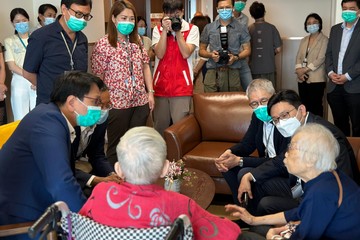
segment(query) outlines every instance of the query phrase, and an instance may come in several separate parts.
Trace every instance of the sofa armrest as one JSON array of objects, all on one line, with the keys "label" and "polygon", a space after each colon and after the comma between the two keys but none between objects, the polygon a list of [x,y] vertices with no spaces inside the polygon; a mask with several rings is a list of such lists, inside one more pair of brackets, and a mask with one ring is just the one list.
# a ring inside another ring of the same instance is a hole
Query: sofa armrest
[{"label": "sofa armrest", "polygon": [[191,150],[201,142],[201,132],[200,127],[195,117],[191,114],[168,128],[164,132],[164,136],[167,146],[167,157],[170,161],[174,160],[178,160],[182,158],[184,154],[185,154]]}]

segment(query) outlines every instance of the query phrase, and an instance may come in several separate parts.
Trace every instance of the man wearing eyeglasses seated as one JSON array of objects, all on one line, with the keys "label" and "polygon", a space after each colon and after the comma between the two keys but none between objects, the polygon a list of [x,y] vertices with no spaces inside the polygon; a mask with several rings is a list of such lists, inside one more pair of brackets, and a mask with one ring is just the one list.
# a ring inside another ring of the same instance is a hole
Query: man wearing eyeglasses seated
[{"label": "man wearing eyeglasses seated", "polygon": [[[75,166],[75,176],[82,189],[85,196],[89,197],[93,189],[98,183],[111,181],[119,183],[122,181],[114,171],[114,166],[111,166],[105,154],[104,148],[108,114],[112,106],[110,102],[110,95],[107,87],[102,80],[100,88],[101,94],[99,98],[92,98],[87,96],[83,96],[94,102],[94,104],[101,107],[101,114],[100,118],[96,123],[96,125],[86,126],[79,126],[75,127],[76,138],[72,143],[72,162]],[[87,161],[91,166],[91,172],[84,171],[81,167],[81,164],[75,164],[78,160],[83,161]]]},{"label": "man wearing eyeglasses seated", "polygon": [[[246,191],[250,199],[253,214],[262,215],[275,213],[291,209],[297,207],[303,191],[301,181],[294,176],[289,174],[283,162],[285,151],[271,160],[264,163],[243,176],[238,192],[240,196]],[[359,173],[353,150],[345,135],[335,126],[321,117],[306,111],[306,107],[301,103],[300,98],[296,92],[292,90],[285,90],[276,94],[269,99],[268,106],[268,111],[272,118],[273,123],[281,134],[285,137],[291,137],[299,127],[308,123],[318,123],[330,130],[340,145],[340,153],[336,160],[337,167],[354,180],[358,180]]]},{"label": "man wearing eyeglasses seated", "polygon": [[61,14],[54,23],[34,31],[30,36],[23,67],[23,76],[31,82],[37,89],[37,97],[36,104],[44,103],[48,103],[50,99],[50,94],[53,88],[54,82],[57,77],[67,71],[76,70],[86,72],[88,65],[88,41],[86,36],[81,31],[87,26],[87,22],[92,19],[91,11],[92,5],[92,0],[61,0]]},{"label": "man wearing eyeglasses seated", "polygon": [[[231,190],[235,204],[240,205],[238,198],[238,190],[241,178],[246,173],[252,168],[256,167],[286,150],[287,145],[290,141],[290,138],[284,138],[271,122],[271,118],[268,114],[267,107],[268,101],[275,92],[272,82],[266,79],[256,79],[251,81],[246,91],[250,106],[254,111],[249,128],[246,133],[241,142],[228,149],[214,161],[216,166],[223,176]],[[249,156],[255,151],[257,151],[258,157]]]}]

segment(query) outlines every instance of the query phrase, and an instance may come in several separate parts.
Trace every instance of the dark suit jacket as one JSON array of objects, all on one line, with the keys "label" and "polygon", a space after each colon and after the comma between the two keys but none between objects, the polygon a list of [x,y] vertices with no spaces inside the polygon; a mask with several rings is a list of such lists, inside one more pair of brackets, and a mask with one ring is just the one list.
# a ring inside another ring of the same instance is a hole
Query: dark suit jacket
[{"label": "dark suit jacket", "polygon": [[[113,165],[112,167],[105,155],[104,149],[105,139],[105,135],[107,127],[107,121],[102,124],[96,126],[89,142],[89,144],[84,151],[82,155],[87,155],[88,160],[92,167],[92,172],[88,173],[78,169],[75,169],[75,174],[76,178],[82,189],[86,188],[86,184],[92,175],[102,177],[106,177],[110,173],[114,171]],[[75,164],[76,158],[76,154],[78,150],[80,137],[80,127],[76,127],[76,137],[72,144],[72,160]]]},{"label": "dark suit jacket", "polygon": [[[244,167],[256,167],[260,165],[271,158],[265,158],[265,146],[263,142],[263,127],[264,123],[256,117],[256,116],[253,112],[251,122],[247,131],[242,141],[230,148],[233,154],[243,157]],[[279,132],[274,125],[274,133],[273,138],[275,150],[277,154],[281,153],[286,150],[287,146],[290,141],[290,138],[284,138]],[[259,157],[248,157],[256,150],[258,151]]]},{"label": "dark suit jacket", "polygon": [[[360,93],[360,29],[360,23],[359,20],[354,29],[344,57],[342,67],[343,67],[342,74],[348,73],[352,79],[351,81],[347,81],[344,85],[344,89],[349,93]],[[338,72],[337,65],[338,67],[338,60],[341,42],[343,32],[342,23],[334,25],[331,29],[326,55],[325,63],[327,75],[331,71]],[[331,92],[335,89],[336,85],[330,80],[327,85],[327,91]]]},{"label": "dark suit jacket", "polygon": [[32,221],[37,219],[44,211],[49,206],[57,201],[62,201],[66,202],[71,210],[76,212],[81,208],[85,201],[81,189],[74,176],[70,166],[70,135],[67,121],[61,113],[58,107],[52,103],[47,104],[41,104],[24,117],[13,134],[0,151],[0,215],[11,216],[21,218],[25,221]]},{"label": "dark suit jacket", "polygon": [[[307,123],[317,123],[322,125],[331,131],[338,142],[340,146],[340,151],[339,155],[336,160],[337,167],[353,179],[354,172],[358,176],[358,170],[353,150],[345,135],[335,126],[329,122],[319,116],[310,113],[307,119]],[[283,162],[286,149],[284,152],[271,160],[264,163],[258,167],[253,169],[250,171],[258,183],[263,182],[273,177],[289,175],[285,166]]]}]

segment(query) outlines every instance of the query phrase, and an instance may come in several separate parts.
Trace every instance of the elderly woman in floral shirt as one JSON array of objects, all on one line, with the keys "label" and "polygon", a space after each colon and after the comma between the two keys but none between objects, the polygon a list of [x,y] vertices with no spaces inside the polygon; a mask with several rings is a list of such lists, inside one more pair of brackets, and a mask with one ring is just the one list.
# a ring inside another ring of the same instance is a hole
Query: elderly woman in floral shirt
[{"label": "elderly woman in floral shirt", "polygon": [[93,51],[91,60],[93,73],[102,78],[109,88],[111,102],[113,106],[109,113],[108,124],[108,144],[107,157],[112,165],[117,161],[116,154],[116,146],[123,134],[132,127],[145,125],[150,111],[154,109],[154,102],[152,78],[149,63],[149,58],[140,38],[137,31],[136,14],[135,7],[128,1],[124,0],[122,1],[116,1],[111,9],[110,17],[108,25],[108,34],[99,40]]}]

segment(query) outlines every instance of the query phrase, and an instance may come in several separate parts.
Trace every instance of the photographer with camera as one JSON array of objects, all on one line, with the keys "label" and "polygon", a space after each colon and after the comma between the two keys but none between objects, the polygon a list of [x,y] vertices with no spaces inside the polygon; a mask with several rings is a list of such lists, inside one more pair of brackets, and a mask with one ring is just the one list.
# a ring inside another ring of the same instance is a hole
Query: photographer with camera
[{"label": "photographer with camera", "polygon": [[160,25],[153,29],[152,44],[156,56],[155,61],[154,78],[155,102],[157,107],[154,110],[154,126],[157,131],[163,135],[164,130],[169,127],[171,122],[175,123],[189,114],[192,94],[193,94],[193,61],[195,49],[199,47],[199,31],[197,26],[190,24],[183,19],[184,10],[183,9],[183,4],[181,0],[164,0],[163,7],[164,16]]},{"label": "photographer with camera", "polygon": [[244,59],[249,56],[251,52],[250,41],[250,36],[247,27],[241,24],[232,16],[233,12],[233,5],[231,0],[217,0],[217,11],[220,18],[207,25],[201,35],[200,42],[200,57],[209,58],[207,65],[208,70],[204,80],[204,92],[223,92],[240,91],[240,70],[241,64],[239,60]]}]

